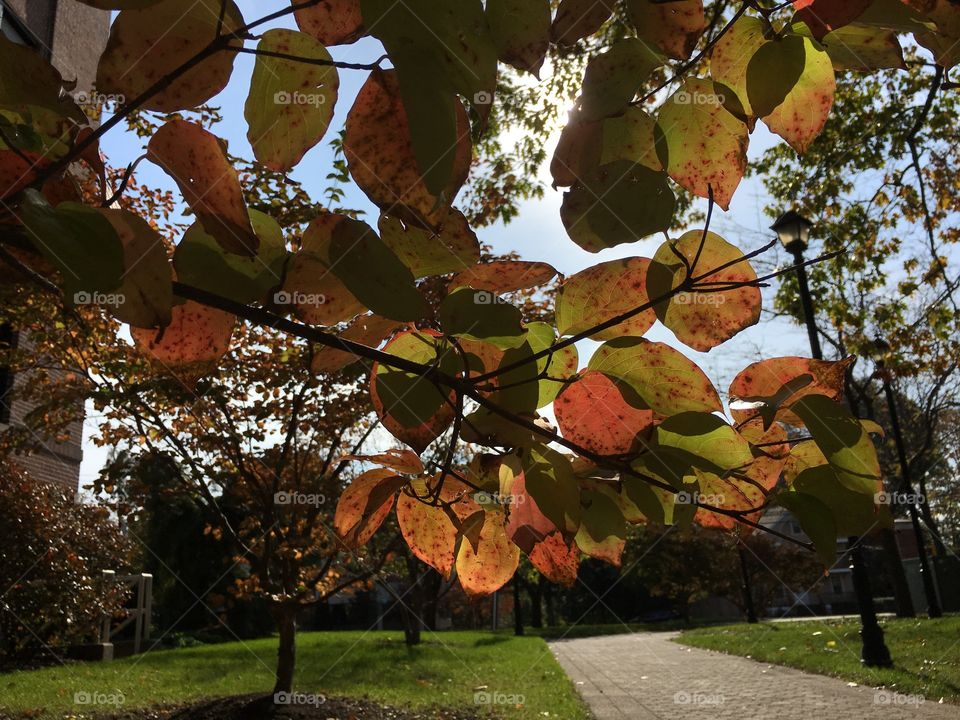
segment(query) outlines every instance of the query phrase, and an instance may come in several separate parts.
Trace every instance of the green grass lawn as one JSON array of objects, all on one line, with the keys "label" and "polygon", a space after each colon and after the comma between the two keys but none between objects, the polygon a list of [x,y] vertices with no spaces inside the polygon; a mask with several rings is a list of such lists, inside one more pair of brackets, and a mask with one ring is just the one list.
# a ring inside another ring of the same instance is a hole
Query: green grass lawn
[{"label": "green grass lawn", "polygon": [[[436,705],[474,709],[479,714],[491,713],[491,705],[475,705],[474,696],[479,687],[490,693],[525,696],[523,705],[493,705],[492,712],[505,718],[528,719],[547,717],[580,720],[589,717],[575,690],[542,639],[477,632],[424,633],[422,646],[411,648],[404,646],[402,633],[392,632],[305,633],[298,638],[298,668],[296,684],[298,692],[371,698],[389,704],[423,707]],[[123,693],[125,700],[122,710],[162,703],[176,703],[210,697],[270,692],[276,645],[274,638],[155,652],[109,663],[85,663],[0,675],[0,709],[21,713],[44,708],[47,718],[78,715],[85,709],[74,704],[75,692]]]},{"label": "green grass lawn", "polygon": [[888,669],[867,668],[860,665],[859,622],[855,620],[766,623],[702,628],[684,632],[678,639],[679,643],[753,658],[759,661],[785,665],[816,673],[834,676],[864,685],[885,687],[903,694],[917,694],[935,702],[942,698],[947,702],[960,703],[960,615],[934,620],[889,619],[880,621],[896,667]]}]

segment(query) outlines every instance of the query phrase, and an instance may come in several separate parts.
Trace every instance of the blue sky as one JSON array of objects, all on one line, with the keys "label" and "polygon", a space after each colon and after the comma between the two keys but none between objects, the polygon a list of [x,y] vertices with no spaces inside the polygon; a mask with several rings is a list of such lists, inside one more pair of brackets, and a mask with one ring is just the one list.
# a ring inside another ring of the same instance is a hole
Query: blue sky
[{"label": "blue sky", "polygon": [[[523,259],[549,262],[566,276],[606,260],[632,256],[652,256],[662,241],[662,235],[594,254],[582,250],[569,239],[558,215],[563,192],[549,189],[548,163],[540,170],[547,189],[544,199],[525,203],[517,219],[506,226],[499,224],[478,231],[481,241],[492,245],[495,252],[517,251]],[[657,324],[646,337],[674,345],[698,363],[717,385],[722,395],[737,371],[760,357],[809,354],[805,330],[788,322],[764,320],[757,326],[748,329],[729,342],[708,353],[697,353],[677,343],[670,331]],[[727,214],[716,208],[712,229],[746,252],[765,244],[772,236],[764,209],[770,203],[760,183],[753,178],[742,182]],[[254,56],[238,54],[230,84],[209,104],[220,107],[225,121],[213,130],[228,142],[232,153],[252,158],[243,110],[254,62]],[[333,129],[321,143],[308,153],[291,175],[302,182],[312,197],[319,199],[333,156],[326,144]],[[119,128],[105,136],[101,146],[113,165],[124,165],[143,154],[145,141]],[[367,73],[363,71],[340,70],[341,88],[331,128],[339,130]],[[91,414],[86,423],[81,484],[86,484],[96,477],[106,458],[106,451],[89,443],[89,436],[99,421]],[[349,62],[371,62],[383,53],[378,41],[364,39],[352,45],[329,48],[335,60]],[[237,0],[247,22],[287,5],[281,1]],[[138,166],[137,181],[176,190],[169,178],[152,163],[144,162]],[[367,219],[374,227],[379,213],[355,185],[348,185],[345,206],[367,210]],[[750,154],[751,161],[780,140],[768,132],[760,122],[751,137]],[[770,265],[786,259],[783,251],[776,248],[765,257]],[[582,364],[597,345],[585,342],[580,347]],[[265,27],[295,27],[292,16]],[[769,306],[774,287],[764,291],[765,306]],[[552,153],[555,137],[547,148]]]}]

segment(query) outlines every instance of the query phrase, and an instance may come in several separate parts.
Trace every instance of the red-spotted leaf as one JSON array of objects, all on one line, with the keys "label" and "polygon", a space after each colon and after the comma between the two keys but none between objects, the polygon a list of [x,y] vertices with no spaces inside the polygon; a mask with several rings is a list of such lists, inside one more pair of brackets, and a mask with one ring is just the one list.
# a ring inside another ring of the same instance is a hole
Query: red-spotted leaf
[{"label": "red-spotted leaf", "polygon": [[344,150],[352,177],[371,200],[384,211],[407,222],[433,227],[444,220],[449,205],[467,178],[472,158],[472,150],[468,120],[464,108],[457,102],[456,146],[454,150],[453,168],[442,198],[431,193],[421,178],[425,169],[419,168],[414,152],[406,113],[396,72],[376,70],[370,74],[347,117]]},{"label": "red-spotted leaf", "polygon": [[308,7],[300,7],[294,14],[298,27],[304,32],[310,34],[326,46],[353,43],[365,34],[362,17],[360,0],[321,0]]},{"label": "red-spotted leaf", "polygon": [[[678,293],[655,306],[657,317],[686,345],[696,350],[707,351],[721,344],[759,321],[761,306],[761,291],[753,285],[720,290],[726,284],[754,283],[758,278],[749,261],[743,258],[742,251],[714,233],[697,230],[686,233],[675,241],[669,240],[660,247],[654,257],[647,275],[648,292],[654,297],[661,297],[678,288],[686,281],[689,268],[694,278],[700,278],[695,287],[704,289]],[[711,274],[713,268],[724,268]]]},{"label": "red-spotted leaf", "polygon": [[[450,425],[455,413],[453,407],[455,394],[452,390],[446,398],[430,380],[411,372],[376,363],[371,372],[371,395],[374,408],[385,426],[394,436],[420,453]],[[401,332],[385,346],[384,351],[403,359],[423,364],[435,364],[442,370],[454,375],[461,367],[454,349],[431,330]]]},{"label": "red-spotted leaf", "polygon": [[685,59],[690,57],[706,27],[706,19],[702,0],[673,0],[666,2],[659,0],[627,0],[628,12],[640,39],[651,43],[673,58]]},{"label": "red-spotted leaf", "polygon": [[613,14],[615,0],[561,0],[551,30],[551,38],[560,45],[572,45],[578,41],[596,32]]},{"label": "red-spotted leaf", "polygon": [[[567,278],[560,288],[556,301],[556,324],[560,335],[576,335],[641,307],[648,303],[647,284],[647,275],[650,262],[647,258],[634,257],[610,261],[596,265]],[[656,320],[654,309],[650,307],[612,327],[593,333],[590,337],[595,340],[606,340],[624,336],[643,336]]]},{"label": "red-spotted leaf", "polygon": [[581,115],[585,121],[597,120],[622,113],[647,81],[652,71],[664,63],[666,59],[642,41],[635,38],[626,38],[616,41],[609,50],[593,57],[588,64],[585,73],[579,102]]},{"label": "red-spotted leaf", "polygon": [[548,581],[567,587],[572,587],[576,580],[579,567],[580,551],[575,543],[565,540],[560,533],[553,533],[534,546],[528,556],[534,566]]},{"label": "red-spotted leaf", "polygon": [[685,411],[701,411],[708,412],[721,411],[722,407],[716,390],[700,368],[680,352],[662,343],[652,342],[639,338],[623,338],[607,342],[596,351],[590,361],[589,368],[607,375],[631,387],[647,407],[660,415],[668,416]]},{"label": "red-spotted leaf", "polygon": [[497,261],[475,265],[457,274],[448,285],[450,290],[461,287],[470,287],[474,289],[496,293],[506,293],[538,287],[546,283],[556,276],[557,272],[551,265],[541,262],[511,261]]},{"label": "red-spotted leaf", "polygon": [[[401,325],[396,321],[374,315],[363,315],[353,320],[350,324],[338,337],[370,347],[377,347],[395,331]],[[311,371],[316,374],[337,371],[361,359],[358,355],[324,346],[316,349],[311,362]]]},{"label": "red-spotted leaf", "polygon": [[[165,0],[141,9],[124,9],[114,19],[107,45],[100,59],[96,82],[97,92],[123,95],[128,100],[133,100],[206,49],[216,36],[223,3],[219,0]],[[150,97],[141,105],[141,109],[169,112],[194,108],[204,103],[225,88],[232,72],[236,52],[226,49],[213,52]],[[240,11],[232,0],[227,0],[223,21],[223,33],[239,30],[244,24]],[[231,40],[229,46],[240,47],[243,41]]]},{"label": "red-spotted leaf", "polygon": [[743,14],[733,25],[716,43],[711,54],[710,73],[713,80],[729,89],[735,97],[725,97],[725,106],[737,116],[755,123],[755,114],[750,104],[747,86],[747,69],[751,58],[767,41],[767,28],[760,18]]},{"label": "red-spotted leaf", "polygon": [[435,231],[420,228],[384,214],[380,217],[379,228],[383,242],[391,249],[416,278],[461,271],[478,263],[480,259],[480,246],[477,237],[460,211],[453,208]]},{"label": "red-spotted leaf", "polygon": [[[800,357],[783,357],[764,360],[749,365],[734,378],[728,391],[731,402],[731,413],[737,422],[742,423],[751,418],[761,415],[764,406],[771,405],[775,414],[781,406],[787,406],[801,397],[812,394],[824,395],[836,400],[842,397],[846,372],[855,360],[851,357],[839,362],[814,360]],[[798,418],[788,411],[781,411],[780,418],[792,424],[801,424]]]},{"label": "red-spotted leaf", "polygon": [[364,473],[352,481],[340,496],[334,517],[334,530],[348,548],[356,549],[366,544],[384,521],[393,506],[394,498],[398,490],[409,481],[405,478],[399,477],[390,469],[375,469]]},{"label": "red-spotted leaf", "polygon": [[596,252],[625,243],[635,242],[655,233],[666,231],[671,226],[677,201],[671,189],[665,173],[654,171],[642,164],[621,160],[604,165],[577,183],[565,194],[561,208],[561,218],[570,238],[582,248],[590,252]]},{"label": "red-spotted leaf", "polygon": [[706,79],[688,79],[661,107],[658,117],[658,126],[662,135],[658,139],[658,152],[671,178],[691,193],[701,197],[709,197],[711,187],[716,204],[726,210],[746,170],[749,135],[747,125],[723,107],[729,90]]},{"label": "red-spotted leaf", "polygon": [[803,21],[810,29],[816,39],[820,40],[830,32],[849,24],[858,18],[871,4],[873,0],[794,0],[793,5],[797,12],[797,19]]},{"label": "red-spotted leaf", "polygon": [[559,427],[564,437],[589,451],[600,455],[611,456],[625,454],[636,450],[638,445],[645,439],[654,423],[655,415],[651,410],[638,408],[628,402],[615,382],[602,373],[588,370],[574,382],[566,386],[554,403],[554,409]]},{"label": "red-spotted leaf", "polygon": [[173,119],[164,124],[151,138],[147,146],[149,159],[163,168],[178,184],[188,205],[206,230],[226,251],[239,255],[252,256],[256,254],[259,242],[253,230],[243,197],[238,175],[229,160],[218,138],[198,125],[181,119]]},{"label": "red-spotted leaf", "polygon": [[[327,130],[334,111],[339,87],[337,68],[319,63],[333,63],[325,47],[308,34],[284,29],[272,29],[263,34],[257,48],[265,54],[257,56],[244,113],[248,126],[247,136],[257,160],[272,170],[287,171],[296,166],[307,152],[322,139]],[[274,56],[268,53],[296,56],[318,62],[295,61]]]},{"label": "red-spotted leaf", "polygon": [[[436,569],[445,579],[449,579],[454,565],[458,530],[443,507],[430,505],[406,494],[400,494],[397,503],[397,520],[404,539],[411,550],[419,559]],[[423,492],[427,491],[427,485],[414,483],[413,488],[422,487]]]},{"label": "red-spotted leaf", "polygon": [[[831,60],[835,71],[870,71],[880,69],[906,69],[902,47],[895,32],[857,25],[849,25],[830,32],[820,40]],[[796,34],[812,36],[810,29],[804,23],[793,23],[791,28]]]},{"label": "red-spotted leaf", "polygon": [[[507,538],[504,513],[500,510],[490,506],[485,510],[478,511],[474,516],[473,524],[479,526],[476,545],[465,539],[460,542],[455,565],[459,582],[468,596],[481,596],[491,594],[507,583],[513,576],[519,563],[519,549]],[[471,523],[469,518],[464,524]]]},{"label": "red-spotted leaf", "polygon": [[549,0],[487,0],[485,12],[493,41],[497,48],[498,56],[500,60],[520,70],[528,71],[538,78],[550,41],[551,11]]},{"label": "red-spotted leaf", "polygon": [[616,567],[620,567],[622,554],[626,543],[626,523],[616,491],[605,485],[595,483],[581,490],[581,502],[583,507],[582,522],[575,539],[577,547],[590,557],[604,561]]},{"label": "red-spotted leaf", "polygon": [[118,295],[120,302],[109,308],[112,314],[120,320],[136,327],[145,328],[166,327],[171,321],[173,296],[172,289],[173,272],[161,236],[149,223],[133,213],[125,210],[99,209],[117,233],[123,246],[124,264],[125,269]]},{"label": "red-spotted leaf", "polygon": [[165,366],[180,366],[198,363],[215,363],[229,350],[231,338],[236,324],[236,316],[194,302],[188,301],[172,308],[172,317],[169,325],[162,329],[147,329],[131,327],[131,334],[138,348],[147,355]]},{"label": "red-spotted leaf", "polygon": [[766,42],[751,58],[747,70],[747,88],[750,104],[757,115],[761,117],[770,130],[783,138],[799,153],[804,153],[824,127],[833,104],[836,85],[832,61],[824,48],[812,39],[798,35],[789,35],[783,38]]}]

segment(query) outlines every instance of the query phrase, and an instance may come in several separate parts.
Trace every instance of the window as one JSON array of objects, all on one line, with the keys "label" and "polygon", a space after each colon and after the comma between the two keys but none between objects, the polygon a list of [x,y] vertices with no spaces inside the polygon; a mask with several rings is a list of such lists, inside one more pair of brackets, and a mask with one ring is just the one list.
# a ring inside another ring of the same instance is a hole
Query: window
[{"label": "window", "polygon": [[[13,385],[13,374],[8,366],[0,364],[0,423],[9,423],[11,414],[11,392]],[[0,354],[16,348],[16,334],[10,324],[2,324],[0,328]]]}]

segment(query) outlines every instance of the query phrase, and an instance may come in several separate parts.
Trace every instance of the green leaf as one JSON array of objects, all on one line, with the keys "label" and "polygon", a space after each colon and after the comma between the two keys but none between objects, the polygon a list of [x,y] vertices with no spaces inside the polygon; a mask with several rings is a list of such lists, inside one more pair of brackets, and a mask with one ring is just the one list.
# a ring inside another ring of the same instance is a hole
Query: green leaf
[{"label": "green leaf", "polygon": [[34,49],[11,40],[0,34],[0,65],[4,70],[0,82],[0,107],[13,110],[24,111],[31,107],[37,107],[52,111],[58,116],[69,117],[80,122],[86,122],[86,117],[76,104],[68,99],[61,98],[63,80],[56,68]]},{"label": "green leaf", "polygon": [[796,518],[805,534],[811,539],[820,558],[826,567],[833,567],[837,561],[837,530],[833,515],[828,506],[815,497],[804,493],[794,492],[782,492],[777,497],[777,503],[785,508]]},{"label": "green leaf", "polygon": [[[600,263],[569,277],[562,285],[556,299],[556,316],[557,328],[561,335],[576,335],[642,306],[648,302],[647,277],[650,260],[646,258],[634,257]],[[607,340],[625,336],[643,336],[657,319],[652,306],[613,327],[591,334],[593,340]]]},{"label": "green leaf", "polygon": [[[656,316],[685,344],[698,351],[709,351],[760,320],[761,296],[758,286],[746,286],[717,291],[726,284],[742,284],[755,282],[758,278],[749,261],[743,258],[743,252],[715,233],[697,230],[686,233],[676,240],[668,240],[656,252],[647,274],[648,292],[653,298],[662,297],[684,285],[690,269],[692,278],[701,278],[694,287],[705,289],[678,293],[655,305]],[[712,268],[725,268],[710,274]]]},{"label": "green leaf", "polygon": [[753,118],[756,114],[750,104],[747,86],[747,68],[752,57],[767,41],[766,34],[767,30],[761,18],[743,14],[717,42],[712,51],[710,65],[710,73],[713,80],[729,89],[735,97],[727,97],[725,106],[734,114],[743,119]]},{"label": "green leaf", "polygon": [[655,172],[644,166],[626,161],[618,161],[601,167],[594,176],[584,179],[564,195],[561,211],[561,218],[570,238],[586,251],[595,252],[622,244],[637,241],[658,232],[666,231],[672,223],[676,205],[676,200],[664,173]]},{"label": "green leaf", "polygon": [[540,69],[549,48],[551,17],[550,0],[486,0],[486,15],[492,39],[497,49],[499,59],[519,70],[525,70],[539,78]]},{"label": "green leaf", "polygon": [[715,202],[724,210],[728,210],[730,202],[746,170],[749,135],[747,125],[728,111],[724,106],[729,92],[725,87],[704,79],[688,79],[662,106],[658,115],[658,153],[671,178],[694,195],[707,198],[712,187]]},{"label": "green leaf", "polygon": [[747,69],[747,87],[750,104],[757,115],[761,116],[770,130],[783,138],[799,153],[804,153],[824,127],[833,104],[836,85],[832,61],[824,49],[812,39],[797,35],[789,35],[784,38],[767,42],[752,56]]},{"label": "green leaf", "polygon": [[627,0],[628,13],[640,39],[652,43],[670,56],[677,59],[685,59],[690,57],[706,27],[706,19],[704,11],[703,0],[673,0],[666,2],[659,0]]},{"label": "green leaf", "polygon": [[586,67],[580,99],[580,109],[584,120],[597,120],[623,112],[649,78],[654,69],[663,65],[666,59],[637,38],[624,38],[615,42],[609,50],[592,58]]},{"label": "green leaf", "polygon": [[252,227],[260,242],[256,256],[245,257],[225,252],[216,240],[206,232],[200,223],[196,223],[187,230],[177,247],[174,256],[174,264],[179,282],[199,288],[244,304],[263,300],[269,290],[281,285],[288,256],[282,231],[278,223],[268,215],[251,209],[249,213]]},{"label": "green leaf", "polygon": [[[247,137],[258,161],[273,171],[288,171],[298,164],[306,152],[319,143],[328,129],[335,107],[339,86],[337,68],[258,54],[244,111],[248,127]],[[272,29],[262,35],[257,50],[266,53],[278,53],[332,63],[332,58],[324,47],[310,35],[286,29]]]},{"label": "green leaf", "polygon": [[622,553],[626,540],[626,523],[615,493],[609,486],[598,483],[595,487],[585,487],[581,492],[581,503],[583,507],[580,527],[575,538],[577,546],[586,554],[593,558],[602,560],[616,567],[620,566]]},{"label": "green leaf", "polygon": [[[564,380],[571,378],[576,374],[579,362],[578,350],[574,344],[555,351],[550,355],[536,360],[537,375],[541,377],[538,384],[538,393],[537,408],[541,408],[551,403],[565,386]],[[526,341],[533,355],[552,347],[556,342],[558,336],[551,325],[541,322],[531,322],[526,325]],[[504,377],[509,379],[510,373],[506,373]]]},{"label": "green leaf", "polygon": [[580,490],[568,458],[563,454],[544,445],[537,445],[520,450],[519,465],[523,472],[526,491],[536,503],[540,511],[563,533],[571,536],[577,532],[581,519]]},{"label": "green leaf", "polygon": [[79,303],[91,302],[93,293],[108,293],[120,288],[125,266],[123,245],[117,232],[106,217],[95,209],[74,202],[63,202],[55,210],[37,190],[29,189],[24,191],[20,217],[34,245],[61,273],[66,302]]},{"label": "green leaf", "polygon": [[424,317],[431,310],[417,288],[412,273],[366,223],[349,218],[345,218],[333,228],[329,251],[331,269],[357,299],[375,313],[394,320],[411,321]]},{"label": "green leaf", "polygon": [[879,528],[893,528],[889,505],[876,505],[876,496],[853,491],[843,483],[835,470],[829,466],[822,465],[803,470],[795,479],[793,485],[794,490],[817,498],[830,509],[838,534],[859,536],[866,535]]},{"label": "green leaf", "polygon": [[437,232],[420,228],[413,225],[405,225],[401,220],[384,214],[380,216],[379,225],[382,240],[412,272],[418,278],[460,271],[480,261],[480,248],[478,240],[463,214],[453,209]]},{"label": "green leaf", "polygon": [[489,343],[499,348],[510,348],[517,347],[524,342],[525,332],[522,326],[522,315],[519,310],[492,293],[485,291],[477,291],[470,288],[461,288],[453,291],[440,304],[438,314],[440,324],[446,334]]},{"label": "green leaf", "polygon": [[643,165],[654,171],[663,171],[664,167],[657,153],[655,137],[657,121],[644,110],[638,107],[629,107],[622,115],[605,119],[602,126],[602,146],[599,164],[606,164],[621,160],[625,160]]},{"label": "green leaf", "polygon": [[589,368],[603,373],[630,386],[648,408],[659,414],[667,416],[686,411],[720,412],[722,408],[718,394],[702,370],[681,353],[662,343],[651,342],[640,338],[622,338],[604,343],[590,359]]},{"label": "green leaf", "polygon": [[812,437],[836,473],[840,482],[852,491],[871,496],[879,490],[880,467],[873,441],[862,425],[843,405],[823,395],[810,394],[802,397],[791,404],[790,409],[802,419]]},{"label": "green leaf", "polygon": [[[100,59],[97,72],[96,87],[98,92],[122,95],[128,102],[142,94],[162,77],[172,75],[181,66],[206,48],[216,35],[222,4],[221,0],[163,0],[142,9],[124,9],[114,18],[107,45]],[[172,112],[198,107],[223,90],[230,79],[236,54],[232,51],[219,51],[214,53],[174,79],[169,85],[145,100],[140,109]],[[245,24],[240,12],[233,0],[227,0],[222,31],[227,34],[238,30]],[[235,47],[242,46],[242,40],[231,40],[229,44]]]},{"label": "green leaf", "polygon": [[170,322],[173,302],[172,283],[173,275],[162,237],[149,223],[135,214],[125,210],[99,209],[115,230],[123,247],[124,263],[125,267],[119,292],[121,302],[109,308],[113,315],[123,322],[142,328],[166,327]]},{"label": "green leaf", "polygon": [[654,436],[658,447],[651,452],[658,453],[660,448],[667,448],[690,460],[691,465],[704,471],[722,475],[727,471],[744,468],[754,460],[749,443],[731,426],[718,416],[703,412],[684,412],[669,417],[657,426]]},{"label": "green leaf", "polygon": [[[820,40],[831,60],[835,71],[870,71],[880,69],[906,69],[902,48],[895,31],[881,31],[875,28],[848,25],[833,31]],[[803,23],[794,23],[791,30],[801,35],[810,35],[810,29]]]},{"label": "green leaf", "polygon": [[[454,416],[453,403],[455,394],[444,395],[431,380],[407,371],[376,363],[371,372],[371,394],[375,410],[385,426],[395,437],[408,444],[420,453],[448,427]],[[407,331],[397,335],[385,346],[384,351],[400,358],[435,367],[452,375],[463,369],[454,349],[447,341],[428,331]]]}]

